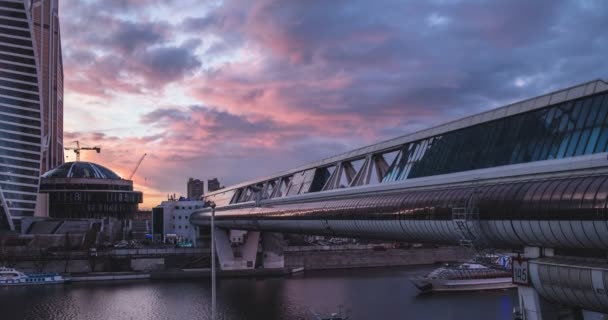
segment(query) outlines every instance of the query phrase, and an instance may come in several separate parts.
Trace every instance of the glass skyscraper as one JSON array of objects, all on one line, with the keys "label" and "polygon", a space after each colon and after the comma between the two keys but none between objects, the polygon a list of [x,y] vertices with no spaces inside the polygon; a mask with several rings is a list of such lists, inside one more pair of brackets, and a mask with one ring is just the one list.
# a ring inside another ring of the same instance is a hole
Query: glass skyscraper
[{"label": "glass skyscraper", "polygon": [[[0,1],[0,231],[5,230],[18,229],[21,217],[34,215],[39,185],[39,180],[42,164],[43,153],[48,134],[43,131],[46,120],[41,101],[46,100],[49,93],[39,86],[46,86],[53,90],[62,91],[61,86],[57,83],[51,84],[44,80],[43,73],[48,79],[57,76],[60,66],[43,69],[46,60],[42,64],[39,58],[38,43],[35,33],[36,22],[32,18],[30,8],[33,3],[27,0],[15,0],[11,1]],[[50,70],[54,70],[49,74],[44,74]]]}]

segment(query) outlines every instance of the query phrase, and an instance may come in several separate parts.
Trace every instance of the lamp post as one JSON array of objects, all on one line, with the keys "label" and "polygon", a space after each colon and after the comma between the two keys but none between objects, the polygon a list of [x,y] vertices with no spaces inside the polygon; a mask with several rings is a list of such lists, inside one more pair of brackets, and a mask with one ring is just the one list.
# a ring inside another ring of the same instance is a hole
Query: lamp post
[{"label": "lamp post", "polygon": [[214,236],[215,228],[214,224],[215,214],[215,209],[216,205],[214,202],[210,202],[210,207],[212,208],[211,221],[211,280],[211,284],[212,288],[211,293],[212,298],[211,307],[211,320],[216,320],[216,276],[215,253],[215,241]]}]

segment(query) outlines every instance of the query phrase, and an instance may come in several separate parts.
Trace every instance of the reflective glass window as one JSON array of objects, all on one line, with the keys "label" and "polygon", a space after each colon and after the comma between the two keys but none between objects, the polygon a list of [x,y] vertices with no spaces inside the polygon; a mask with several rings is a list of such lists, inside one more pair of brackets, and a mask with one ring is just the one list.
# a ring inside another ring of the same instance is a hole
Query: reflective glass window
[{"label": "reflective glass window", "polygon": [[577,156],[582,155],[587,146],[589,138],[591,131],[590,129],[585,129],[581,134],[579,142],[574,155]]},{"label": "reflective glass window", "polygon": [[593,106],[594,108],[598,108],[599,111],[594,124],[595,126],[599,126],[604,123],[606,117],[608,113],[608,103],[606,103],[607,98],[608,99],[606,94],[602,95],[599,95],[594,98]]},{"label": "reflective glass window", "polygon": [[580,137],[580,131],[576,131],[572,134],[568,147],[564,156],[566,157],[570,157],[573,156]]},{"label": "reflective glass window", "polygon": [[588,106],[589,110],[589,114],[586,120],[584,127],[587,128],[593,127],[596,120],[598,116],[600,109],[599,105],[596,105],[597,101],[597,99],[595,99],[587,98]]},{"label": "reflective glass window", "polygon": [[22,12],[10,11],[4,10],[0,10],[0,16],[10,17],[12,18],[27,19],[26,15]]},{"label": "reflective glass window", "polygon": [[26,29],[30,27],[29,26],[27,22],[23,21],[12,20],[4,19],[0,19],[0,24],[6,26],[18,27]]},{"label": "reflective glass window", "polygon": [[575,128],[579,129],[583,128],[590,110],[588,100],[580,100],[575,103],[574,109],[577,114],[576,119],[576,124]]},{"label": "reflective glass window", "polygon": [[[11,71],[22,72],[31,74],[35,77],[36,73],[36,69],[32,67],[26,66],[16,65],[11,63],[0,61],[0,68],[2,68]],[[0,55],[0,59],[2,59],[2,57],[7,55]]]},{"label": "reflective glass window", "polygon": [[584,154],[591,154],[595,148],[597,144],[598,140],[601,130],[601,128],[597,127],[592,130],[584,152]]},{"label": "reflective glass window", "polygon": [[20,116],[25,116],[27,117],[39,119],[40,117],[40,111],[33,111],[21,109],[15,106],[11,106],[1,105],[1,102],[0,105],[0,112],[8,113]]}]

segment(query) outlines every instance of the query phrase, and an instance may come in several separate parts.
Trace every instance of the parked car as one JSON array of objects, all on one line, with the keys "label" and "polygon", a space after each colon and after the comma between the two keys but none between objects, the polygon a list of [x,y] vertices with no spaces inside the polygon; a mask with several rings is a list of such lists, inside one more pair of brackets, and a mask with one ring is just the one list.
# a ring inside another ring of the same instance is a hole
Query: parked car
[{"label": "parked car", "polygon": [[127,241],[123,240],[120,241],[114,245],[114,248],[125,248],[129,247],[129,243]]}]

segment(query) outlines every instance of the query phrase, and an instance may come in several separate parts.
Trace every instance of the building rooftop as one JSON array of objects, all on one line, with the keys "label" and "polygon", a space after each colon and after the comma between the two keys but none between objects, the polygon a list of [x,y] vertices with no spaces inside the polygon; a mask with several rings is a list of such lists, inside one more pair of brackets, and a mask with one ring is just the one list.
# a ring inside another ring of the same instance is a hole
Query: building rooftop
[{"label": "building rooftop", "polygon": [[81,162],[67,162],[45,173],[41,178],[74,178],[97,179],[121,179],[121,177],[111,170],[96,163],[79,161]]}]

